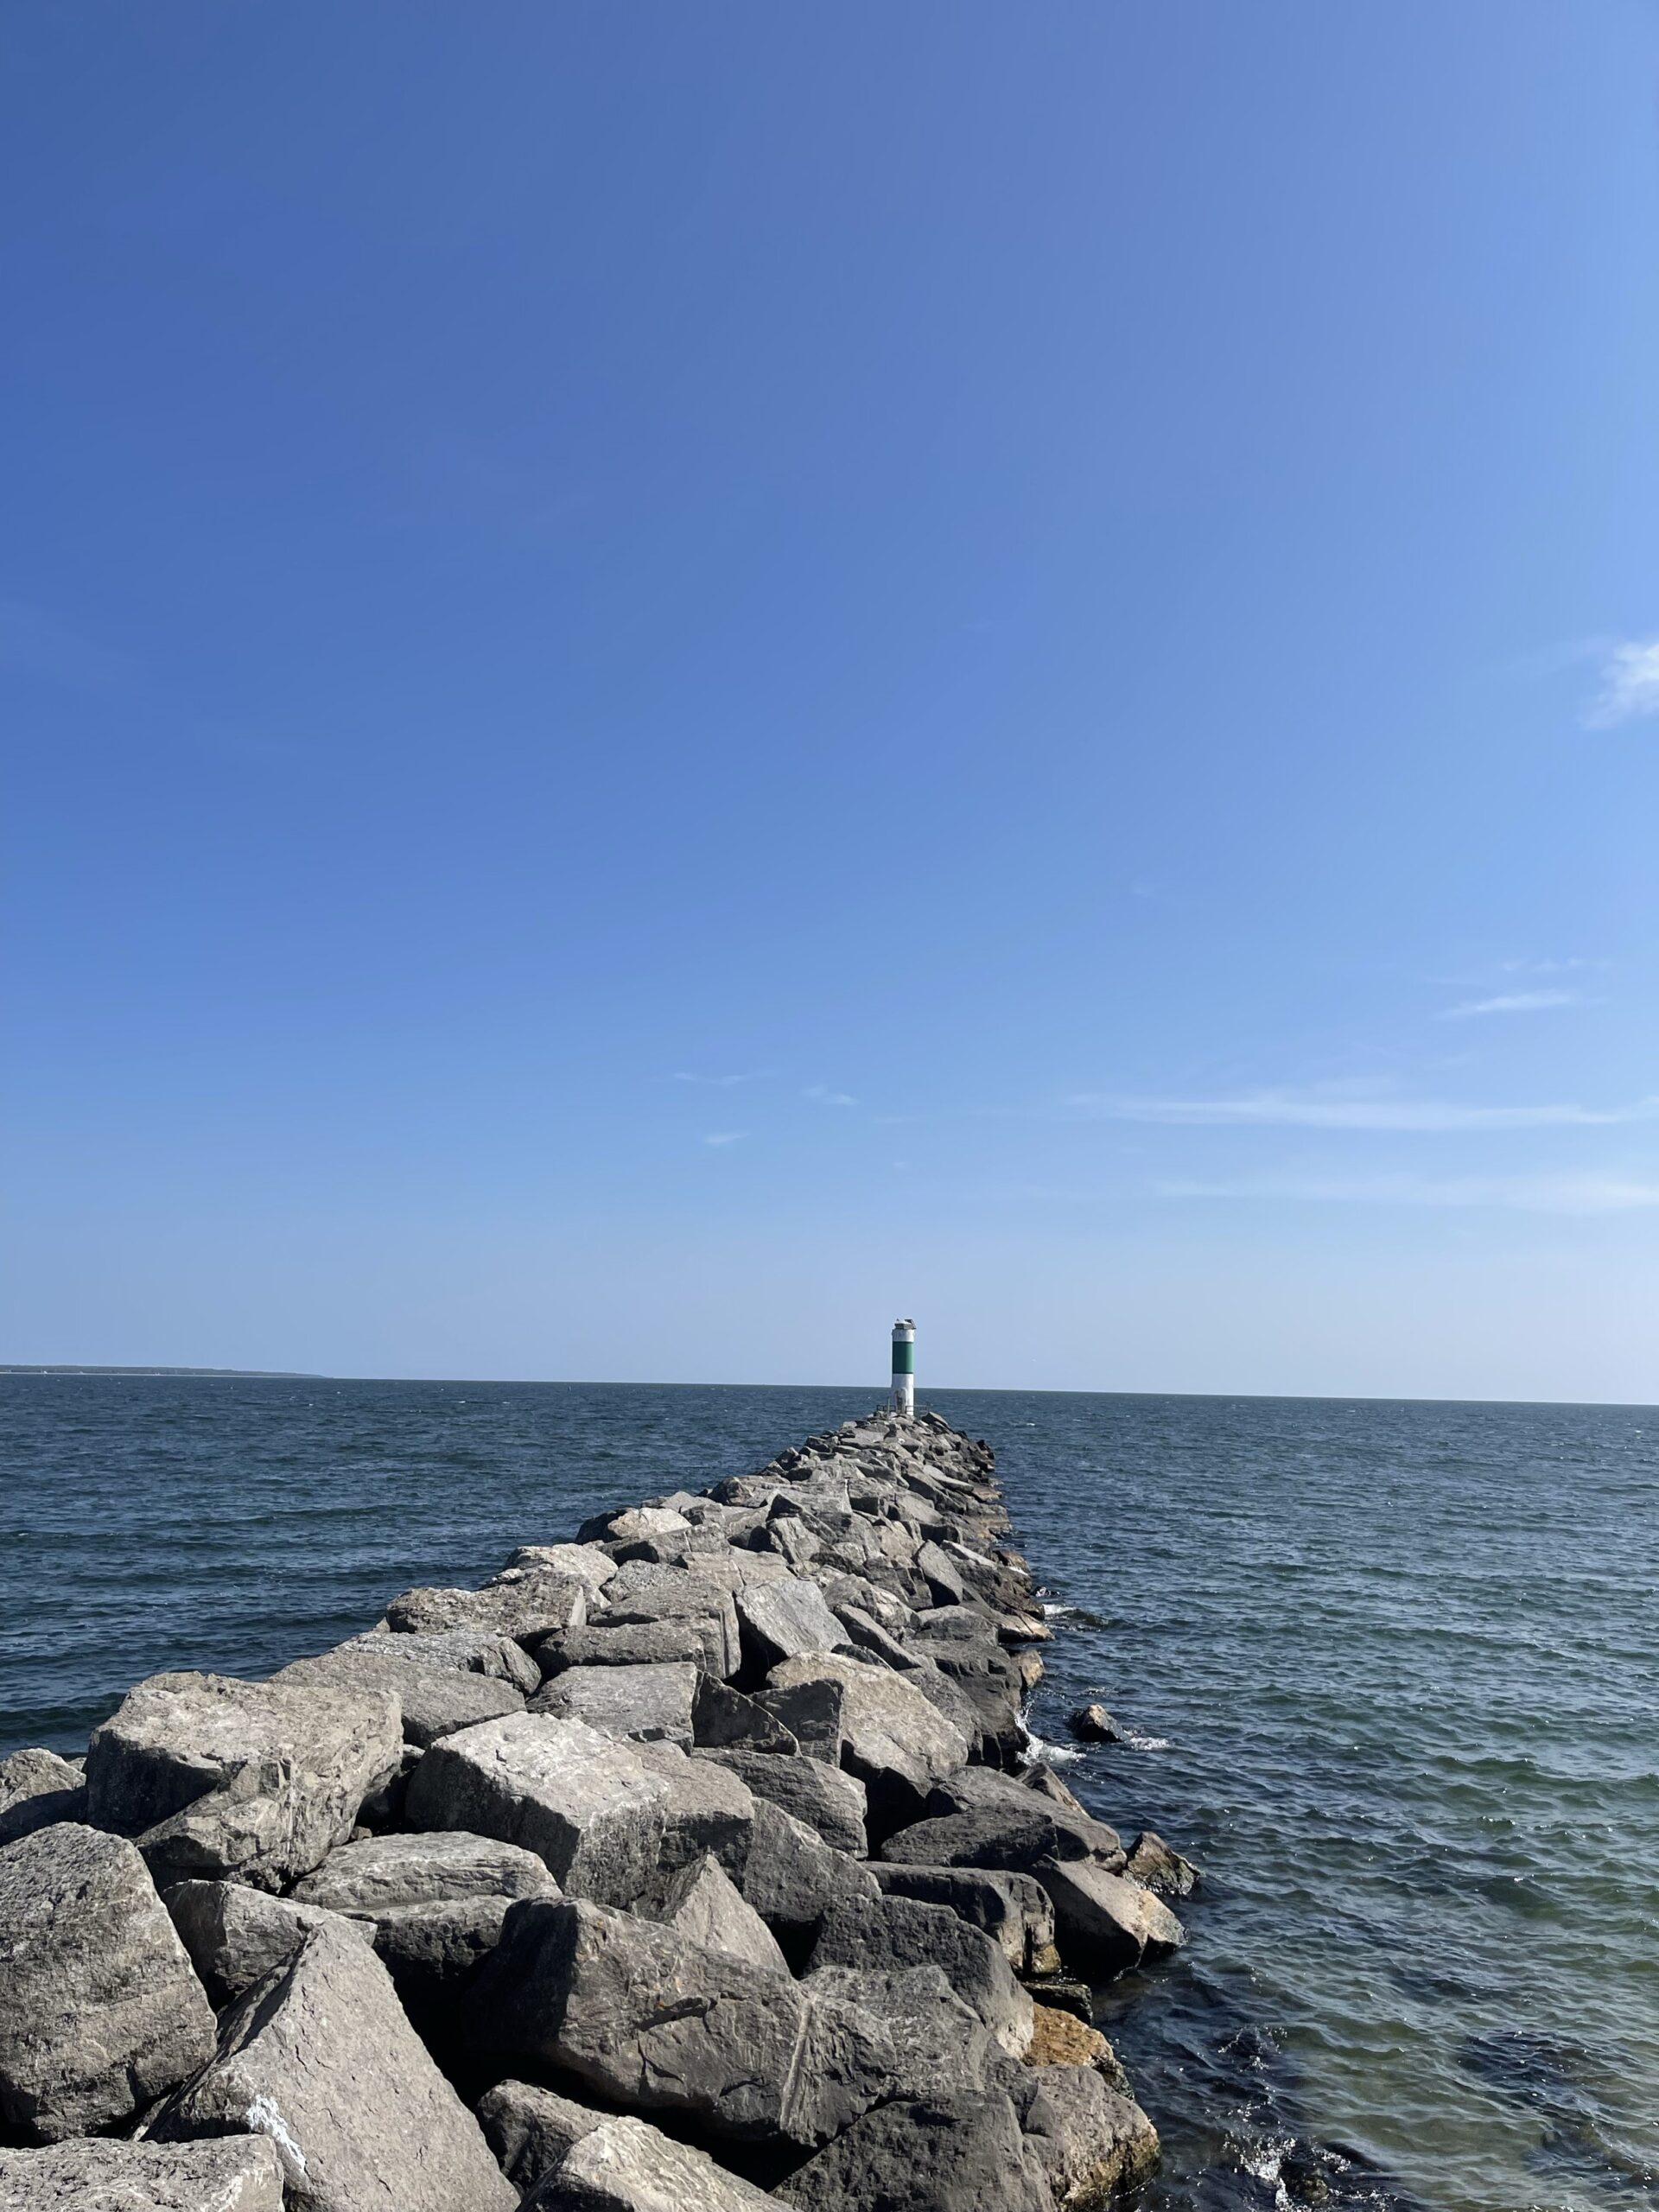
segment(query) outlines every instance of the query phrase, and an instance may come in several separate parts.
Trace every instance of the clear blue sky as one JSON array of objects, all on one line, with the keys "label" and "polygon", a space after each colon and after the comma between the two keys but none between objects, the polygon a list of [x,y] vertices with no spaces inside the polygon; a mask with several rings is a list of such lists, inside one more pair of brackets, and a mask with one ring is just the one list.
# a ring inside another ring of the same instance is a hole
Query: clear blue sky
[{"label": "clear blue sky", "polygon": [[0,1357],[443,1375],[880,1382],[892,1315],[918,1316],[923,1384],[1659,1399],[1659,16],[1636,0],[1187,0],[1187,4],[458,0],[12,0],[0,93],[3,346],[6,1221]]}]

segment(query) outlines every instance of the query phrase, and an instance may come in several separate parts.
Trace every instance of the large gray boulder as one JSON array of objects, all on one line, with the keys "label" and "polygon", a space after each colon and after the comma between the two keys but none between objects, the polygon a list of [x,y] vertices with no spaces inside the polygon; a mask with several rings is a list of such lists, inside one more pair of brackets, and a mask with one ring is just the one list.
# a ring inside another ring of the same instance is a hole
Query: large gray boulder
[{"label": "large gray boulder", "polygon": [[665,1891],[649,1916],[671,1927],[689,1942],[729,1953],[765,1970],[787,1974],[790,1969],[785,1955],[766,1923],[744,1898],[712,1855],[707,1855],[670,1878]]},{"label": "large gray boulder", "polygon": [[838,1904],[874,1897],[880,1894],[868,1868],[825,1845],[817,1832],[766,1799],[754,1800],[750,1840],[738,1884],[743,1896],[772,1930],[792,1964],[800,1962],[810,1949],[826,1912]]},{"label": "large gray boulder", "polygon": [[800,1985],[815,2004],[832,2000],[881,2022],[894,2053],[885,2094],[887,2098],[980,2093],[1007,2069],[981,2022],[951,1989],[941,1970],[931,1965],[816,1964]]},{"label": "large gray boulder", "polygon": [[804,2212],[1052,2212],[1052,2196],[1039,2161],[1023,2139],[1008,2096],[992,2091],[894,2101],[868,2112],[777,2187],[772,2196]]},{"label": "large gray boulder", "polygon": [[558,1895],[558,1884],[541,1857],[514,1845],[458,1831],[369,1837],[343,1847],[296,1889],[296,1900],[320,1902],[365,1930],[391,1973],[402,2001],[429,2040],[447,2031],[448,2012],[460,1986],[498,1942],[509,1905],[519,1897]]},{"label": "large gray boulder", "polygon": [[426,1829],[458,1829],[514,1843],[537,1853],[569,1893],[625,1905],[640,1893],[657,1866],[670,1789],[666,1782],[644,1763],[638,1746],[605,1738],[580,1722],[524,1713],[443,1737],[425,1754],[410,1781],[405,1810],[411,1826]]},{"label": "large gray boulder", "polygon": [[373,1931],[329,1911],[270,1895],[241,1884],[191,1879],[169,1886],[162,1900],[198,1975],[215,2009],[223,2007],[293,1956],[309,1936],[328,1927],[367,1943]]},{"label": "large gray boulder", "polygon": [[957,1813],[1008,1811],[1023,1814],[1036,1802],[1059,1833],[1060,1840],[1052,1855],[1065,1859],[1090,1856],[1115,1866],[1122,1861],[1122,1842],[1115,1828],[1090,1815],[1049,1766],[1040,1764],[1027,1770],[1023,1777],[972,1765],[936,1784],[928,1796],[927,1815],[944,1817]]},{"label": "large gray boulder", "polygon": [[737,1592],[735,1600],[745,1662],[760,1675],[783,1660],[803,1653],[830,1651],[848,1643],[847,1633],[814,1582],[788,1575],[755,1583]]},{"label": "large gray boulder", "polygon": [[794,1754],[800,1749],[797,1738],[756,1700],[705,1671],[699,1677],[693,1715],[694,1736],[697,1747],[740,1749],[772,1753]]},{"label": "large gray boulder", "polygon": [[591,1600],[596,1598],[617,1572],[617,1562],[597,1543],[561,1542],[550,1545],[521,1547],[512,1553],[497,1583],[523,1573],[555,1574],[582,1581]]},{"label": "large gray boulder", "polygon": [[365,1632],[335,1649],[344,1651],[371,1653],[425,1667],[480,1674],[507,1683],[527,1694],[537,1688],[542,1676],[536,1663],[515,1639],[490,1628],[474,1625],[417,1634],[382,1630]]},{"label": "large gray boulder", "polygon": [[1156,2132],[1145,2113],[1132,2100],[1111,2088],[1094,2066],[1065,2064],[1025,2069],[1011,2092],[1027,2144],[1040,2163],[1052,2190],[1056,2212],[1090,2212],[1142,2180],[1156,2163],[1160,2146]]},{"label": "large gray boulder", "polygon": [[725,1632],[711,1619],[683,1617],[617,1624],[601,1616],[581,1627],[537,1643],[535,1655],[545,1677],[556,1677],[567,1668],[626,1667],[687,1662],[704,1669],[718,1669],[725,1662]]},{"label": "large gray boulder", "polygon": [[619,2116],[582,2133],[563,2160],[524,2200],[524,2212],[777,2212],[773,2198],[716,2164],[704,2152],[671,2139],[637,2118]]},{"label": "large gray boulder", "polygon": [[698,1751],[697,1758],[716,1763],[740,1777],[755,1796],[764,1797],[812,1827],[830,1847],[861,1859],[868,1854],[865,1786],[852,1774],[816,1758],[734,1748]]},{"label": "large gray boulder", "polygon": [[420,1586],[401,1593],[388,1604],[385,1619],[395,1632],[429,1634],[461,1628],[485,1629],[523,1641],[579,1626],[586,1620],[588,1603],[588,1583],[578,1576],[527,1570],[506,1574],[480,1590]]},{"label": "large gray boulder", "polygon": [[[979,1808],[925,1819],[895,1832],[882,1843],[880,1857],[894,1865],[975,1866],[1032,1872],[1044,1862],[1090,1859],[1116,1870],[1122,1862],[1121,1851],[1109,1859],[1096,1858],[1073,1821],[1032,1792],[1023,1792],[1024,1803]],[[1086,1822],[1085,1826],[1111,1835],[1103,1824]]]},{"label": "large gray boulder", "polygon": [[719,1581],[690,1568],[633,1562],[623,1567],[604,1592],[603,1610],[595,1619],[615,1626],[670,1620],[694,1620],[709,1623],[709,1670],[724,1678],[737,1672],[741,1656],[738,1622],[732,1592]]},{"label": "large gray boulder", "polygon": [[542,2177],[556,2167],[577,2139],[604,2122],[609,2115],[544,2087],[509,2079],[495,2085],[480,2099],[475,2109],[483,2133],[504,2172],[518,2190],[527,2194]]},{"label": "large gray boulder", "polygon": [[860,1777],[883,1804],[921,1807],[931,1785],[964,1764],[969,1747],[958,1728],[944,1718],[906,1676],[849,1656],[826,1652],[785,1659],[772,1670],[763,1703],[809,1747],[809,1736],[823,1732],[797,1722],[795,1715],[829,1702],[837,1707],[831,1726],[840,1763]]},{"label": "large gray boulder", "polygon": [[68,2141],[48,2149],[0,2152],[0,2212],[283,2212],[283,2169],[267,2136],[232,2133],[213,2141],[180,2145],[90,2139]]},{"label": "large gray boulder", "polygon": [[45,1827],[0,1850],[0,2125],[27,2143],[47,2144],[118,2125],[175,2086],[212,2054],[214,2026],[210,2004],[140,1856],[130,1842],[78,1825]]},{"label": "large gray boulder", "polygon": [[291,1662],[270,1678],[276,1686],[354,1688],[391,1694],[398,1700],[405,1742],[424,1748],[442,1735],[524,1707],[524,1693],[512,1684],[481,1673],[421,1663],[349,1643],[325,1653]]},{"label": "large gray boulder", "polygon": [[518,2194],[500,2171],[475,2120],[437,2069],[409,2022],[385,1967],[363,1944],[329,1931],[311,1936],[294,1959],[252,1987],[221,2023],[218,2052],[210,2063],[163,2107],[150,2129],[159,2141],[187,2140],[252,2127],[270,2136],[283,2165],[288,2212],[512,2212]]},{"label": "large gray boulder", "polygon": [[874,1862],[869,1869],[884,1894],[945,1906],[995,1942],[1017,1974],[1054,1972],[1055,1921],[1052,1904],[1039,1881],[1033,1875],[1001,1870],[894,1864]]},{"label": "large gray boulder", "polygon": [[181,1673],[159,1675],[137,1686],[90,1738],[86,1774],[90,1815],[99,1827],[140,1839],[143,1856],[159,1879],[222,1877],[276,1891],[311,1869],[352,1832],[363,1801],[399,1773],[403,1754],[401,1718],[397,1699],[382,1693],[322,1686],[283,1687],[207,1675]]},{"label": "large gray boulder", "polygon": [[495,1839],[459,1831],[442,1830],[429,1833],[387,1834],[355,1840],[332,1853],[323,1865],[294,1887],[295,1902],[324,1907],[335,1913],[368,1918],[397,1909],[471,1897],[514,1898],[557,1893],[558,1885],[543,1860],[535,1852]]},{"label": "large gray boulder", "polygon": [[890,2037],[874,2018],[837,2001],[816,2002],[785,1975],[685,1940],[676,1929],[581,1900],[520,1902],[511,1910],[499,1948],[481,1969],[465,2001],[465,2021],[479,2049],[563,2070],[613,2104],[680,2114],[707,2133],[748,2140],[810,2146],[830,2137],[883,2092],[895,2065]]},{"label": "large gray boulder", "polygon": [[87,1816],[85,1777],[80,1770],[50,1751],[28,1747],[0,1762],[0,1846],[13,1841],[41,1827],[66,1821],[86,1821]]},{"label": "large gray boulder", "polygon": [[1021,2058],[1033,2039],[1033,2000],[995,1944],[945,1906],[884,1895],[878,1899],[840,1904],[824,1916],[812,1955],[813,1969],[830,1965],[857,1968],[935,1967],[1009,2057]]},{"label": "large gray boulder", "polygon": [[693,1740],[693,1707],[700,1669],[693,1662],[684,1660],[655,1664],[573,1666],[553,1676],[532,1702],[535,1712],[583,1722],[602,1735],[690,1745]]},{"label": "large gray boulder", "polygon": [[1158,1955],[1179,1948],[1185,1940],[1183,1924],[1158,1897],[1135,1881],[1090,1860],[1042,1861],[1033,1870],[1053,1902],[1059,1944],[1070,1967],[1086,1966],[1096,1973],[1118,1974],[1135,1967],[1148,1953]]},{"label": "large gray boulder", "polygon": [[741,1777],[713,1763],[689,1756],[678,1745],[644,1741],[635,1745],[641,1764],[665,1787],[658,1865],[663,1871],[673,1872],[709,1853],[734,1878],[747,1863],[756,1814],[756,1800]]}]

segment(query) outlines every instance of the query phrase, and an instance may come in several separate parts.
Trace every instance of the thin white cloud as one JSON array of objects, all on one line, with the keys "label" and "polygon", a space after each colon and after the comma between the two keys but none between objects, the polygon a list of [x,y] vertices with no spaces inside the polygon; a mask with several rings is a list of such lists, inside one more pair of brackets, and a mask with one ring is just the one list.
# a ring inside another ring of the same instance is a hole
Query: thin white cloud
[{"label": "thin white cloud", "polygon": [[1549,988],[1537,990],[1508,993],[1462,1002],[1441,1010],[1439,1019],[1452,1019],[1542,1011],[1584,1003],[1582,993],[1570,989]]},{"label": "thin white cloud", "polygon": [[705,1074],[683,1071],[676,1071],[672,1079],[678,1083],[700,1086],[725,1089],[769,1079],[773,1071],[766,1070],[722,1074]]},{"label": "thin white cloud", "polygon": [[1609,969],[1613,963],[1605,957],[1571,957],[1564,958],[1525,958],[1504,960],[1497,963],[1498,971],[1506,974],[1549,975]]},{"label": "thin white cloud", "polygon": [[1386,1205],[1443,1208],[1484,1208],[1572,1215],[1611,1214],[1659,1207],[1659,1180],[1650,1176],[1544,1173],[1496,1177],[1427,1178],[1408,1173],[1338,1178],[1287,1172],[1232,1179],[1166,1180],[1156,1186],[1158,1195],[1172,1198],[1211,1198],[1300,1203]]},{"label": "thin white cloud", "polygon": [[713,1147],[725,1147],[745,1141],[750,1133],[745,1131],[722,1131],[706,1134],[702,1140],[703,1145]]},{"label": "thin white cloud", "polygon": [[857,1105],[857,1099],[850,1094],[819,1084],[804,1087],[802,1093],[803,1097],[817,1103],[836,1107],[849,1108]]},{"label": "thin white cloud", "polygon": [[1585,710],[1582,719],[1586,728],[1609,728],[1631,721],[1659,716],[1659,638],[1618,642],[1606,652],[1601,664],[1599,689]]},{"label": "thin white cloud", "polygon": [[1654,1118],[1659,1112],[1659,1099],[1649,1098],[1618,1109],[1593,1109],[1569,1103],[1532,1105],[1480,1105],[1452,1101],[1414,1100],[1387,1096],[1274,1090],[1213,1099],[1185,1099],[1081,1094],[1069,1103],[1076,1109],[1105,1119],[1184,1127],[1288,1127],[1338,1130],[1445,1133],[1564,1126],[1605,1126]]}]

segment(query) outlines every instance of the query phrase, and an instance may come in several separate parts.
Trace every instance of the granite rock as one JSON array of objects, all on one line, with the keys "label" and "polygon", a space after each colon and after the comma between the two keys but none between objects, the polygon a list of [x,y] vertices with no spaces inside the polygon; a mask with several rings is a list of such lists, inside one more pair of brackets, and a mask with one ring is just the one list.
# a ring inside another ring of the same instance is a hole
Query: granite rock
[{"label": "granite rock", "polygon": [[217,2055],[156,2117],[150,2133],[159,2141],[182,2141],[251,2126],[270,2136],[281,2161],[290,2212],[512,2212],[518,2195],[497,2165],[477,2122],[442,2075],[408,2021],[385,1968],[365,1945],[331,1931],[312,1935],[294,1958],[251,1988],[221,2022]]},{"label": "granite rock", "polygon": [[89,1812],[98,1827],[139,1839],[145,1859],[159,1879],[229,1878],[276,1891],[306,1872],[351,1834],[363,1801],[399,1773],[404,1747],[398,1702],[386,1694],[315,1685],[283,1687],[208,1675],[176,1673],[156,1675],[137,1687],[90,1738],[86,1772]]},{"label": "granite rock", "polygon": [[60,1824],[37,1830],[0,1850],[0,2125],[26,2143],[46,2144],[117,2126],[176,2085],[212,2054],[214,2030],[212,2007],[139,1854],[130,1842],[76,1824]]}]

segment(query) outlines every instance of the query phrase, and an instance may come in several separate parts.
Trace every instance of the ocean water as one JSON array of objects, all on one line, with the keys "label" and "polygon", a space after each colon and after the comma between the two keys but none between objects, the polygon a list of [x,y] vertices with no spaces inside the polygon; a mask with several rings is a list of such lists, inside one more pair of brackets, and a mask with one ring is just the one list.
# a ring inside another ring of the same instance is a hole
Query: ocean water
[{"label": "ocean water", "polygon": [[[1062,1755],[1070,1707],[1098,1696],[1124,1725],[1125,1741],[1066,1760],[1065,1776],[1092,1807],[1128,1831],[1152,1825],[1203,1868],[1184,1953],[1100,1996],[1101,2014],[1166,2142],[1147,2212],[1317,2204],[1418,2212],[1606,2212],[1659,2204],[1659,1411],[1629,1408],[940,1392],[940,1411],[995,1444],[1020,1541],[1057,1609],[1049,1677],[1032,1704],[1033,1730]],[[363,1627],[402,1586],[482,1578],[517,1544],[565,1535],[590,1510],[760,1465],[778,1447],[870,1405],[874,1391],[6,1376],[0,1391],[0,1752],[35,1741],[73,1751],[133,1680],[168,1666],[256,1675]]]}]

